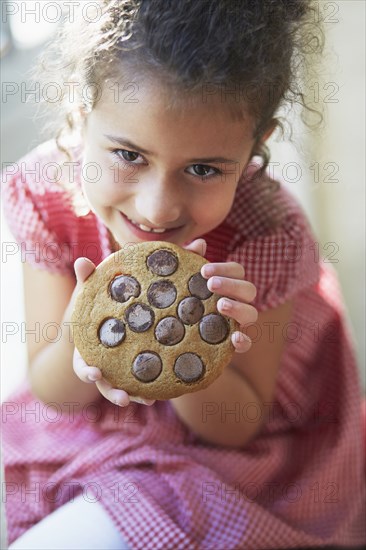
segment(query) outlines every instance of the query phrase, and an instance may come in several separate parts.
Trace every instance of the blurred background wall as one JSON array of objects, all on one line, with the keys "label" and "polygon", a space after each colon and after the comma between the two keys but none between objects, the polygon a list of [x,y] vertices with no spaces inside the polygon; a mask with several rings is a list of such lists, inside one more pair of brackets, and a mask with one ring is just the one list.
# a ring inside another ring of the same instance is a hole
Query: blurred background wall
[{"label": "blurred background wall", "polygon": [[[365,297],[364,293],[365,271],[365,28],[365,2],[358,0],[343,0],[334,2],[318,2],[318,8],[325,19],[326,47],[319,79],[304,84],[304,89],[320,107],[325,108],[325,127],[312,133],[295,118],[293,143],[277,141],[276,137],[271,140],[272,162],[278,172],[285,180],[286,186],[299,198],[309,217],[317,237],[319,253],[324,255],[337,271],[339,275],[354,336],[361,376],[365,387]],[[47,137],[40,134],[40,126],[35,117],[35,106],[24,101],[28,70],[32,65],[44,42],[55,30],[61,18],[64,5],[62,0],[37,2],[18,0],[2,4],[1,73],[2,85],[1,116],[1,164],[15,162]],[[1,222],[2,255],[1,268],[1,308],[2,330],[1,372],[1,398],[5,399],[25,376],[26,365],[21,260],[3,216]]]}]

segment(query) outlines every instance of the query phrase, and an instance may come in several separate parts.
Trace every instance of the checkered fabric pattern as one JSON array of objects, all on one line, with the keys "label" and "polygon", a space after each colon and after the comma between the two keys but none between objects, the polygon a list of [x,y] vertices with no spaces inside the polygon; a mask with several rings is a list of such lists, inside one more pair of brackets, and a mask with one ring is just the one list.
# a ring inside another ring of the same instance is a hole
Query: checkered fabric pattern
[{"label": "checkered fabric pattern", "polygon": [[[288,300],[294,300],[293,320],[286,328],[286,342],[272,403],[266,403],[268,418],[258,436],[243,449],[230,449],[204,443],[180,421],[168,400],[146,407],[133,403],[123,410],[104,400],[78,413],[63,414],[36,400],[25,384],[2,405],[4,459],[6,471],[5,497],[8,517],[9,536],[12,541],[58,507],[81,494],[87,499],[100,501],[112,518],[116,527],[132,549],[208,549],[275,549],[335,546],[353,548],[365,544],[365,486],[363,445],[361,427],[361,390],[337,280],[330,264],[318,258],[318,248],[301,209],[292,196],[265,176],[259,177],[254,164],[241,179],[230,213],[220,226],[205,236],[208,243],[207,259],[211,261],[238,261],[245,267],[246,278],[257,286],[256,306],[260,311],[276,307]],[[89,257],[97,264],[111,252],[107,230],[91,211],[76,216],[71,200],[61,185],[42,168],[61,161],[54,142],[50,140],[31,152],[3,175],[2,198],[7,221],[28,262],[41,269],[61,273],[73,273],[73,261],[81,255]],[[242,404],[249,419],[263,413],[249,404]],[[80,170],[74,184],[80,186]]]}]

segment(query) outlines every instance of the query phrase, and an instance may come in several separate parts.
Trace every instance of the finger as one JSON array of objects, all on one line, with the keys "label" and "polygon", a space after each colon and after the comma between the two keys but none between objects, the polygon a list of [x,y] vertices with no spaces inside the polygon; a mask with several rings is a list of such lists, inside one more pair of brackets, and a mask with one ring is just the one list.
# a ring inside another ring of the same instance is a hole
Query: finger
[{"label": "finger", "polygon": [[82,283],[93,273],[96,268],[95,264],[89,259],[84,257],[80,257],[75,260],[74,265],[74,269],[77,281],[77,283]]},{"label": "finger", "polygon": [[188,246],[184,245],[183,248],[184,248],[195,253],[204,257],[207,249],[207,244],[205,240],[201,238],[193,240],[190,244],[186,245]]},{"label": "finger", "polygon": [[234,300],[231,300],[225,297],[220,299],[217,303],[217,307],[220,312],[221,313],[236,320],[239,324],[244,325],[252,324],[256,322],[258,318],[258,312],[253,306],[249,304],[245,304]]},{"label": "finger", "polygon": [[251,339],[245,334],[241,332],[237,331],[231,335],[231,340],[235,348],[235,352],[240,353],[244,353],[248,351],[251,347],[252,345]]},{"label": "finger", "polygon": [[240,301],[251,302],[253,301],[256,295],[256,288],[253,284],[248,281],[241,280],[215,276],[208,279],[207,286],[210,291],[215,292],[220,295],[227,296]]},{"label": "finger", "polygon": [[133,396],[129,395],[130,401],[134,402],[148,406],[150,406],[154,404],[156,400],[149,399],[145,399],[135,396]]},{"label": "finger", "polygon": [[100,392],[106,399],[115,404],[122,407],[128,406],[130,402],[129,395],[124,390],[116,389],[118,388],[113,388],[111,384],[103,378],[95,382],[97,387]]},{"label": "finger", "polygon": [[225,263],[209,263],[204,265],[201,269],[201,273],[203,277],[207,278],[211,277],[215,275],[239,279],[243,279],[245,274],[244,267],[240,264],[236,262],[227,262]]},{"label": "finger", "polygon": [[102,374],[99,368],[92,366],[88,365],[84,360],[77,349],[76,347],[74,350],[73,364],[73,368],[75,373],[79,379],[86,383],[94,382],[102,378]]}]

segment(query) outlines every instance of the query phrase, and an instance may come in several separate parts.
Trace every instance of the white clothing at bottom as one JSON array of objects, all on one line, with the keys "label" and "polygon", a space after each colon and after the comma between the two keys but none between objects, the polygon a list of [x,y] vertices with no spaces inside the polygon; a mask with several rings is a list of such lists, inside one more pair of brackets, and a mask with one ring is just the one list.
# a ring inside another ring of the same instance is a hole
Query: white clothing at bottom
[{"label": "white clothing at bottom", "polygon": [[10,546],[8,550],[131,550],[127,544],[118,532],[111,519],[103,507],[98,501],[92,502],[85,500],[83,496],[79,496],[72,501],[62,506],[27,531]]}]

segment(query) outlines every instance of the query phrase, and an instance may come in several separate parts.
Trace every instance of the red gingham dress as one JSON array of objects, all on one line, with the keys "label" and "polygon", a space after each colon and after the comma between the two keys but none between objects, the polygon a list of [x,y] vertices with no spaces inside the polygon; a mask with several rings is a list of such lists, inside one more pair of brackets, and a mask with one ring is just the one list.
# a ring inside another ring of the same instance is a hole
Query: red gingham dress
[{"label": "red gingham dress", "polygon": [[[10,542],[58,507],[79,495],[102,504],[131,548],[140,550],[197,549],[273,549],[328,546],[361,547],[365,542],[365,465],[361,426],[361,390],[339,290],[330,255],[327,263],[318,258],[318,249],[301,209],[289,192],[266,177],[259,177],[254,164],[250,169],[240,180],[231,211],[224,222],[205,237],[208,243],[207,259],[211,261],[237,261],[245,266],[246,278],[257,286],[256,306],[259,311],[274,308],[291,299],[294,304],[293,318],[286,328],[286,342],[272,402],[265,405],[270,414],[257,437],[243,449],[229,449],[205,443],[180,421],[169,401],[156,402],[151,408],[133,403],[123,410],[102,398],[99,406],[88,406],[78,413],[63,414],[36,399],[25,384],[3,404],[3,453],[6,471],[6,501]],[[56,273],[73,273],[73,261],[80,256],[87,256],[97,264],[112,252],[109,233],[91,210],[76,216],[70,197],[52,172],[63,159],[52,140],[36,148],[3,173],[2,195],[5,214],[11,230],[22,250],[23,259],[37,267]],[[236,414],[247,414],[248,422],[264,412],[249,404],[237,404]],[[80,164],[77,160],[75,167],[75,185],[80,189]]]}]

